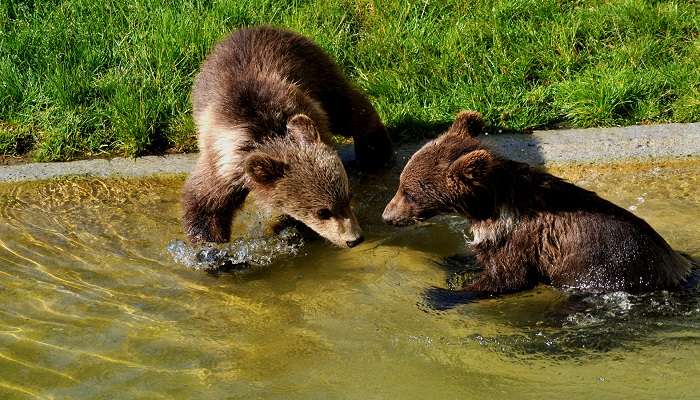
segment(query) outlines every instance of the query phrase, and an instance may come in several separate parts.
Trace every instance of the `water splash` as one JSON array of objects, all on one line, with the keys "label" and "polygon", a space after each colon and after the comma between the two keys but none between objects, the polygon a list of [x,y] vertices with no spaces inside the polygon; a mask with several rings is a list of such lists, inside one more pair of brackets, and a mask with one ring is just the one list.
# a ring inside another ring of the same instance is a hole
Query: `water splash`
[{"label": "water splash", "polygon": [[637,197],[637,198],[634,204],[630,205],[628,208],[629,211],[634,211],[640,206],[645,203],[645,202],[648,195],[646,192],[641,195],[642,196]]},{"label": "water splash", "polygon": [[586,309],[579,311],[575,311],[566,316],[563,327],[583,327],[592,326],[603,323],[612,318],[622,318],[627,316],[632,308],[636,299],[624,290],[600,295],[590,295],[582,298],[580,303],[577,307],[582,307]]},{"label": "water splash", "polygon": [[291,226],[272,236],[257,238],[242,238],[226,244],[219,244],[209,243],[199,246],[192,246],[181,240],[173,240],[168,244],[167,249],[175,262],[197,270],[219,270],[223,269],[244,271],[254,267],[270,265],[273,261],[282,256],[296,256],[304,243],[299,231]]},{"label": "water splash", "polygon": [[700,298],[694,295],[661,291],[639,295],[633,295],[622,291],[604,294],[588,294],[568,290],[569,295],[564,301],[560,302],[538,321],[521,321],[517,334],[475,335],[471,338],[481,346],[510,355],[528,358],[539,357],[572,358],[598,356],[613,350],[632,350],[643,347],[645,343],[659,341],[666,334],[678,331],[679,318],[683,320],[683,327],[697,325],[696,319],[700,312]]},{"label": "water splash", "polygon": [[471,233],[469,229],[470,224],[467,219],[461,216],[451,215],[444,215],[433,218],[434,222],[446,225],[451,231],[456,233],[462,235],[465,245],[469,243],[473,238],[471,237]]}]

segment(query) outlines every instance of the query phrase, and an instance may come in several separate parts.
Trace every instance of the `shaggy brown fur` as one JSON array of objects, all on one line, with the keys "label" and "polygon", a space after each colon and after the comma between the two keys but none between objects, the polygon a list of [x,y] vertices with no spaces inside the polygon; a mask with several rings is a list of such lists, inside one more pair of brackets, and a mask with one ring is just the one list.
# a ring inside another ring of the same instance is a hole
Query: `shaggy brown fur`
[{"label": "shaggy brown fur", "polygon": [[361,241],[361,231],[349,204],[347,175],[332,145],[329,132],[354,137],[356,156],[361,166],[377,166],[389,163],[392,156],[391,144],[386,131],[368,100],[344,78],[332,60],[314,43],[292,32],[267,27],[238,30],[218,44],[203,64],[193,87],[193,115],[198,127],[200,156],[197,166],[185,184],[183,198],[185,231],[192,241],[229,241],[231,219],[250,191],[256,192],[256,199],[306,224],[322,236],[339,246],[353,246]]},{"label": "shaggy brown fur", "polygon": [[470,246],[484,271],[476,281],[465,286],[464,290],[478,297],[529,289],[540,282],[560,287],[573,287],[595,291],[612,291],[623,290],[632,292],[677,288],[690,272],[691,263],[673,250],[646,222],[627,211],[599,197],[594,193],[524,164],[502,158],[483,147],[473,137],[481,131],[482,121],[477,112],[462,112],[448,132],[426,145],[412,156],[401,175],[399,189],[384,211],[383,218],[389,224],[404,225],[442,213],[456,212],[470,219],[473,236]]}]

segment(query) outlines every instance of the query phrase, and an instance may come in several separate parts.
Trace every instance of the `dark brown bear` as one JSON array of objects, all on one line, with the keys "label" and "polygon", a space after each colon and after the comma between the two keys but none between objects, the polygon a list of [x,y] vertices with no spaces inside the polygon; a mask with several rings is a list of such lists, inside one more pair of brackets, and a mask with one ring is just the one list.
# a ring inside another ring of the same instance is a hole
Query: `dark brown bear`
[{"label": "dark brown bear", "polygon": [[474,240],[470,243],[477,265],[484,270],[477,279],[463,288],[468,297],[476,298],[529,289],[540,283],[598,291],[626,291],[633,292],[678,288],[690,272],[691,263],[675,251],[642,219],[588,191],[528,165],[499,157],[484,147],[474,138],[483,128],[479,113],[467,111],[460,114],[446,133],[427,144],[411,157],[401,175],[399,189],[384,211],[383,218],[388,224],[405,225],[443,213],[460,213],[470,221]]},{"label": "dark brown bear", "polygon": [[345,79],[333,61],[316,45],[309,40],[289,31],[265,27],[237,30],[216,46],[203,64],[194,84],[192,96],[194,118],[198,127],[200,156],[197,165],[185,184],[183,197],[184,227],[191,241],[225,242],[229,240],[232,218],[251,190],[258,201],[302,222],[336,245],[350,248],[362,241],[361,230],[351,209],[347,178],[343,165],[332,145],[330,132],[353,137],[357,159],[361,166],[376,166],[390,163],[392,152],[387,132],[369,101]]}]

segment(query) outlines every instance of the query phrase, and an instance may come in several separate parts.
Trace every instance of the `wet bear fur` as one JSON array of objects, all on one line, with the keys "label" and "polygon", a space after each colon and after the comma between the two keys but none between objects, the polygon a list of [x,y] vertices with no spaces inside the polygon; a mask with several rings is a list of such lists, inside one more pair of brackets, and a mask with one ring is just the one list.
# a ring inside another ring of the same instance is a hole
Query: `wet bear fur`
[{"label": "wet bear fur", "polygon": [[467,111],[460,113],[446,133],[425,145],[411,157],[401,174],[399,188],[383,213],[384,222],[395,225],[405,225],[444,213],[459,213],[469,220],[473,239],[469,245],[478,267],[484,269],[474,281],[465,285],[461,293],[464,299],[484,297],[529,289],[540,283],[593,291],[625,291],[634,293],[654,290],[679,288],[689,274],[692,262],[676,252],[645,221],[589,191],[526,164],[503,158],[484,147],[475,138],[483,129],[482,117],[477,112]]},{"label": "wet bear fur", "polygon": [[391,163],[392,151],[387,132],[368,99],[348,82],[328,55],[310,40],[289,31],[268,27],[241,29],[231,34],[216,46],[204,62],[195,80],[192,93],[193,116],[197,126],[200,157],[183,190],[184,226],[187,235],[192,242],[225,242],[229,240],[232,219],[250,191],[257,201],[303,223],[336,245],[350,247],[362,241],[361,230],[350,206],[350,198],[346,172],[332,144],[331,133],[353,137],[357,162],[360,166],[375,167]]}]

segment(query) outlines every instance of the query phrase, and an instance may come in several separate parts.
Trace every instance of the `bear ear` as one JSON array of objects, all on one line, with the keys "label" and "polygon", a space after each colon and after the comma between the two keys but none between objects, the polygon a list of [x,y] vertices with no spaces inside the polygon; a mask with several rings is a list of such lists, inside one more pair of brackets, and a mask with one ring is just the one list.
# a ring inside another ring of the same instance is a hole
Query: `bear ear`
[{"label": "bear ear", "polygon": [[448,131],[451,134],[467,137],[475,137],[482,133],[484,128],[484,123],[481,115],[478,111],[468,110],[466,111],[461,111],[458,115]]},{"label": "bear ear", "polygon": [[490,172],[492,168],[494,157],[488,150],[480,149],[462,155],[456,160],[452,164],[449,168],[449,174],[456,177],[463,181],[469,181],[480,180],[486,177]]},{"label": "bear ear", "polygon": [[283,177],[287,166],[283,161],[274,158],[260,152],[256,152],[247,157],[245,163],[245,172],[255,183],[268,186],[273,184],[282,177]]},{"label": "bear ear", "polygon": [[299,143],[305,143],[312,144],[320,141],[320,135],[313,120],[305,114],[296,114],[289,119],[286,126],[288,134],[289,134]]}]

